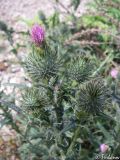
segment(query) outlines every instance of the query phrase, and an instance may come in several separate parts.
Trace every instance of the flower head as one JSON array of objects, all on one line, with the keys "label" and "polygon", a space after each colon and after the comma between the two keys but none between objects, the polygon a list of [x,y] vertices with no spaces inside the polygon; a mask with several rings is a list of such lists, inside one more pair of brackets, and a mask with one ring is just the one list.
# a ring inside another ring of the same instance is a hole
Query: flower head
[{"label": "flower head", "polygon": [[115,68],[113,68],[110,73],[112,77],[116,79],[118,74],[118,70]]},{"label": "flower head", "polygon": [[45,36],[45,32],[43,28],[44,27],[39,26],[41,25],[35,24],[34,24],[31,30],[31,37],[33,42],[38,46],[40,46],[44,40]]},{"label": "flower head", "polygon": [[104,81],[100,78],[98,79],[92,80],[85,84],[81,86],[76,95],[77,100],[78,104],[78,109],[84,109],[82,110],[91,114],[96,115],[104,111],[104,109],[108,104],[111,98],[110,97],[110,93],[106,86],[104,85]]},{"label": "flower head", "polygon": [[100,150],[103,154],[104,153],[109,149],[109,146],[105,144],[101,144],[100,146]]}]

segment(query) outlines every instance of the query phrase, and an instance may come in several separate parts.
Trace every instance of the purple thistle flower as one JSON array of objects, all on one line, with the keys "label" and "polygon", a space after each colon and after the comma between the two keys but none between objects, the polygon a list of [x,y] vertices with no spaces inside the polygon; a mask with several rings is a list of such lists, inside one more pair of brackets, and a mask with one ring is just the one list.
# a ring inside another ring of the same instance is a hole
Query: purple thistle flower
[{"label": "purple thistle flower", "polygon": [[43,28],[44,27],[39,26],[41,25],[35,24],[34,24],[31,30],[31,37],[33,42],[38,46],[40,46],[44,40],[45,36],[45,32]]},{"label": "purple thistle flower", "polygon": [[118,75],[118,70],[115,68],[113,68],[110,73],[112,77],[116,79]]},{"label": "purple thistle flower", "polygon": [[100,151],[103,153],[107,152],[109,148],[109,146],[105,144],[101,144],[100,147]]}]

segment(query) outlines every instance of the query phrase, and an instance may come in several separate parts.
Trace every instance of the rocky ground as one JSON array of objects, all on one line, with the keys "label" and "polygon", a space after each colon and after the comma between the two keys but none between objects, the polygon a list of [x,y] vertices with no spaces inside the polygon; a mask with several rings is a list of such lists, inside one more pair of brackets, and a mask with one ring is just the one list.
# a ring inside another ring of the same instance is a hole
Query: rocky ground
[{"label": "rocky ground", "polygon": [[[23,0],[0,0],[0,16],[1,20],[6,20],[4,21],[8,22],[13,25],[14,24],[15,26],[16,21],[22,18],[34,18],[34,17],[37,13],[40,10],[44,12],[48,16],[53,13],[56,6],[55,5],[55,0]],[[78,10],[82,13],[85,12],[85,4],[92,0],[81,0],[81,2],[80,6]],[[60,2],[66,6],[66,8],[68,7],[70,0],[60,0]]]},{"label": "rocky ground", "polygon": [[[41,10],[42,11],[48,16],[52,14],[56,8],[61,10],[66,11],[65,9],[61,7],[61,5],[57,6],[55,5],[54,0],[0,0],[0,20],[5,21],[9,26],[14,28],[17,31],[26,30],[28,29],[23,20],[28,19],[33,19],[36,14]],[[23,70],[20,66],[18,60],[19,58],[23,58],[21,57],[25,55],[24,50],[20,50],[17,56],[13,54],[10,50],[11,50],[11,46],[10,48],[9,43],[3,36],[0,35],[0,85],[0,91],[4,91],[8,95],[14,92],[14,93],[18,94],[18,90],[14,90],[14,87],[12,87],[4,85],[6,83],[27,83],[25,80],[25,75]],[[8,128],[10,127],[3,127],[0,132],[0,160],[17,160],[16,154],[17,146],[15,139],[16,138],[15,133]],[[90,0],[81,0],[81,4],[78,9],[78,14],[82,14],[85,12],[86,8],[86,6],[85,8],[87,2],[92,1]],[[69,5],[69,0],[63,0],[65,1],[60,0],[65,6],[67,9]],[[17,42],[22,41],[18,35],[14,35]],[[17,104],[17,99],[16,102]]]}]

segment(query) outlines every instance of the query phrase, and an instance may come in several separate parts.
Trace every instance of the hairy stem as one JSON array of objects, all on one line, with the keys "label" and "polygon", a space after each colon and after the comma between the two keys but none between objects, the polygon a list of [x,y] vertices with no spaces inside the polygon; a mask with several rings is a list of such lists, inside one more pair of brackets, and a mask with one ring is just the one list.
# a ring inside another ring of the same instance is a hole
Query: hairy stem
[{"label": "hairy stem", "polygon": [[80,132],[80,127],[79,125],[75,132],[74,137],[73,135],[72,141],[67,151],[67,155],[69,155],[71,151],[72,151],[76,141]]},{"label": "hairy stem", "polygon": [[55,109],[57,119],[58,127],[56,127],[60,130],[64,129],[63,128],[63,106],[61,104],[60,106],[56,106]]}]

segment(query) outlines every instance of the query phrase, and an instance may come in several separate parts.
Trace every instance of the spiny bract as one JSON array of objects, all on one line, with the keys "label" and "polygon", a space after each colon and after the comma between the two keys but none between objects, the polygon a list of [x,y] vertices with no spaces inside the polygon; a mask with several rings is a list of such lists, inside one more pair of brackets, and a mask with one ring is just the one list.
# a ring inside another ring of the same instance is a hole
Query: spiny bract
[{"label": "spiny bract", "polygon": [[110,95],[110,93],[106,86],[105,86],[103,81],[101,80],[103,79],[98,79],[100,80],[93,80],[87,83],[86,83],[80,87],[80,89],[77,94],[78,109],[82,109],[87,112],[94,114],[96,114],[102,112],[104,108],[107,104],[109,101],[108,102]]}]

